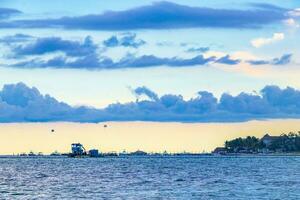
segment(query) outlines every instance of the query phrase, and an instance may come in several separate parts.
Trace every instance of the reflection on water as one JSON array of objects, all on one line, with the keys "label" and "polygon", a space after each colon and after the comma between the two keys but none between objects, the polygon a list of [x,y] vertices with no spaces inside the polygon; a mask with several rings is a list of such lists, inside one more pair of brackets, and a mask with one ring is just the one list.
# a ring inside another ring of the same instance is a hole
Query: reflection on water
[{"label": "reflection on water", "polygon": [[300,199],[300,157],[157,157],[91,158],[82,159],[41,157],[43,158],[0,158],[0,197],[4,199],[34,199],[75,199],[79,198],[96,199],[211,199]]}]

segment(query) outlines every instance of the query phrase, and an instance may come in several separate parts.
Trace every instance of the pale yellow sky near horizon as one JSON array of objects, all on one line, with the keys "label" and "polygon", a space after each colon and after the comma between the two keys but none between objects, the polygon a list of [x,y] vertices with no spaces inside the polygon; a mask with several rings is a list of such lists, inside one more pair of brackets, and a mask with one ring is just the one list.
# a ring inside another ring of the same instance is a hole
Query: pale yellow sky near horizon
[{"label": "pale yellow sky near horizon", "polygon": [[[50,153],[56,150],[60,152],[69,152],[71,143],[78,142],[82,143],[87,149],[96,148],[103,152],[114,151],[120,152],[124,150],[128,151],[143,150],[149,152],[162,152],[165,150],[171,152],[180,152],[184,151],[195,152],[200,152],[204,151],[209,152],[218,146],[222,146],[225,140],[251,135],[260,137],[267,133],[274,135],[278,135],[284,132],[296,131],[300,130],[300,120],[277,120],[255,121],[236,123],[196,123],[142,122],[120,122],[94,123],[6,123],[0,124],[0,154],[5,155],[32,151],[37,152]],[[105,123],[109,126],[106,128],[102,127]],[[56,129],[53,134],[50,129]]]}]

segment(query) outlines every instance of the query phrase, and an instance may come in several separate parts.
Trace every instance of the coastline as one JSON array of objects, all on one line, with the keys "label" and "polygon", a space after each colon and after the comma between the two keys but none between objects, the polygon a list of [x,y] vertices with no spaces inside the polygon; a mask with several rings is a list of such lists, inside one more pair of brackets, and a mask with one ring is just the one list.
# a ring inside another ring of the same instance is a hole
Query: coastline
[{"label": "coastline", "polygon": [[[259,154],[248,154],[238,153],[218,154],[210,153],[190,154],[170,154],[164,155],[160,154],[154,155],[156,154],[140,155],[129,155],[131,154],[125,155],[104,155],[96,157],[92,157],[86,156],[80,158],[161,158],[168,157],[166,158],[179,157],[207,157],[216,158],[221,157],[219,158],[232,157],[300,157],[300,152],[296,152],[298,153],[279,153]],[[69,156],[67,155],[58,155],[54,156],[50,155],[36,155],[32,156],[12,155],[0,155],[0,159],[3,158],[69,158]]]}]

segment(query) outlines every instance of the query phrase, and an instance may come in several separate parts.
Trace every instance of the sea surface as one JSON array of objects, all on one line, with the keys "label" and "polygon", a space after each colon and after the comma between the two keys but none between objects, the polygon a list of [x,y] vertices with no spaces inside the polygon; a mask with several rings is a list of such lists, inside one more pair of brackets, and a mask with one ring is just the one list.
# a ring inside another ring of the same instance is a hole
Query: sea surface
[{"label": "sea surface", "polygon": [[285,157],[251,157],[247,156],[239,157],[224,157],[186,156],[144,157],[93,158],[35,157],[26,158],[19,157],[9,158],[0,158],[0,199],[139,199],[180,199],[184,200],[195,199],[265,199],[296,199],[300,199],[300,157],[289,156]]}]

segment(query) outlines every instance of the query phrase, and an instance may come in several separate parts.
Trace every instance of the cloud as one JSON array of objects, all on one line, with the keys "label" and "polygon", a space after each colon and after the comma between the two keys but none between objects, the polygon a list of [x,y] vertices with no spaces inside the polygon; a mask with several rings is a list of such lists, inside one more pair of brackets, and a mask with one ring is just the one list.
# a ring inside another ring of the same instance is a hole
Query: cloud
[{"label": "cloud", "polygon": [[285,54],[283,55],[279,58],[275,58],[271,60],[248,60],[247,62],[252,65],[264,65],[268,64],[273,65],[286,65],[290,63],[292,58],[292,54]]},{"label": "cloud", "polygon": [[46,60],[42,58],[35,58],[6,65],[7,67],[24,68],[69,68],[80,69],[103,70],[101,69],[109,70],[127,68],[143,68],[164,66],[171,67],[187,67],[200,66],[214,64],[237,65],[243,62],[252,65],[285,65],[289,64],[292,60],[292,54],[284,54],[278,58],[274,58],[270,60],[255,60],[255,58],[242,58],[241,55],[237,56],[226,55],[221,57],[212,55],[197,55],[193,57],[189,58],[171,57],[160,57],[153,55],[143,55],[139,56],[128,54],[124,57],[119,60],[114,60],[108,57],[99,55],[91,48],[90,51],[92,52],[84,51],[79,51],[74,53],[71,51],[76,49],[71,49],[70,52],[66,49],[65,51],[66,55],[77,56],[79,57],[56,56]]},{"label": "cloud", "polygon": [[180,95],[168,94],[158,96],[155,92],[144,86],[136,88],[134,91],[137,96],[146,95],[149,100],[141,100],[122,104],[118,103],[108,105],[106,108],[100,109],[85,106],[75,107],[59,101],[48,95],[42,95],[35,86],[31,88],[22,83],[4,85],[3,89],[0,92],[0,122],[38,122],[61,121],[86,122],[119,121],[165,121],[188,122],[225,122],[281,118],[300,118],[300,91],[290,87],[282,89],[277,86],[265,86],[260,92],[260,94],[250,94],[242,92],[235,97],[225,92],[219,100],[211,93],[207,91],[199,91],[196,97],[186,100]]},{"label": "cloud", "polygon": [[37,89],[28,87],[22,83],[17,84],[5,85],[0,93],[0,108],[1,112],[0,116],[1,122],[7,122],[30,121],[47,121],[63,119],[64,118],[60,118],[72,108],[66,104],[58,102],[58,101],[48,95],[41,95]]},{"label": "cloud", "polygon": [[128,33],[120,37],[114,36],[112,36],[106,40],[103,41],[103,45],[107,47],[119,47],[117,46],[130,47],[137,48],[147,43],[145,41],[140,39],[136,39],[136,34],[134,33]]},{"label": "cloud", "polygon": [[[43,37],[37,38],[29,35],[21,34],[17,34],[13,35],[10,35],[0,38],[0,42],[10,46],[11,47],[11,51],[15,59],[19,56],[36,56],[53,53],[60,52],[64,53],[64,55],[72,57],[82,57],[79,59],[73,63],[75,64],[92,57],[97,57],[97,51],[101,46],[95,44],[90,36],[85,37],[83,41],[70,40],[57,37]],[[140,46],[145,44],[146,42],[140,39],[136,39],[136,34],[132,33],[125,33],[119,38],[113,36],[107,40],[103,41],[104,47],[113,47],[120,46],[137,48]],[[57,57],[50,61],[50,63],[54,63],[58,60],[62,61],[63,57]],[[103,47],[102,45],[102,50],[106,50]]]},{"label": "cloud", "polygon": [[218,63],[230,65],[235,65],[240,63],[242,61],[238,59],[233,59],[229,57],[231,56],[227,55],[225,56],[220,58],[215,62]]},{"label": "cloud", "polygon": [[257,48],[279,41],[283,40],[285,37],[284,33],[274,33],[272,37],[270,38],[258,38],[254,39],[251,41],[251,45]]},{"label": "cloud", "polygon": [[108,57],[100,56],[95,53],[92,53],[85,56],[82,56],[76,59],[70,59],[64,56],[59,56],[49,59],[50,60],[33,59],[16,63],[11,65],[6,65],[10,67],[23,68],[64,68],[87,69],[109,69],[136,68],[142,68],[163,66],[174,67],[187,67],[200,66],[212,64],[237,65],[241,63],[241,62],[245,62],[251,65],[285,65],[289,64],[292,60],[292,54],[285,54],[278,58],[274,58],[270,60],[254,60],[235,59],[228,55],[223,56],[218,58],[214,56],[207,56],[199,55],[189,58],[169,57],[171,58],[163,57],[158,57],[154,55],[148,55],[136,56],[129,54],[121,59],[117,61],[115,61]]},{"label": "cloud", "polygon": [[54,28],[77,29],[100,30],[122,30],[145,29],[167,29],[190,28],[199,28],[203,27],[214,28],[232,28],[237,29],[260,28],[273,23],[280,23],[288,17],[286,14],[289,10],[279,8],[268,4],[264,4],[243,10],[235,9],[225,9],[187,6],[165,1],[161,1],[147,5],[120,11],[108,11],[101,14],[92,14],[83,16],[67,17],[69,16],[55,19],[44,19],[16,20],[0,24],[0,27],[7,28]]},{"label": "cloud", "polygon": [[288,14],[292,17],[300,17],[300,8],[295,8],[297,9],[294,9],[288,12]]},{"label": "cloud", "polygon": [[270,62],[266,60],[248,60],[247,62],[252,65],[265,65],[270,64]]},{"label": "cloud", "polygon": [[298,21],[300,18],[300,8],[295,8],[295,9],[288,11],[287,15],[288,17],[288,18],[284,20],[284,23],[289,26],[295,28],[299,28],[300,26],[299,22]]},{"label": "cloud", "polygon": [[14,15],[21,14],[22,12],[18,10],[14,9],[6,8],[0,8],[0,19],[5,19],[10,17]]},{"label": "cloud", "polygon": [[132,102],[124,104],[119,103],[110,105],[104,109],[112,118],[115,114],[116,120],[120,120],[125,121],[129,119],[134,120],[159,121],[204,122],[245,121],[253,119],[282,118],[300,118],[300,91],[289,87],[282,89],[277,86],[266,86],[261,90],[260,94],[249,94],[243,92],[236,96],[224,93],[219,100],[211,93],[206,91],[199,91],[197,97],[188,100],[184,100],[181,95],[166,94],[160,97],[154,92],[147,88],[146,90],[156,97],[155,98],[148,100]]},{"label": "cloud", "polygon": [[149,99],[154,101],[158,101],[159,99],[156,93],[155,93],[146,87],[144,85],[143,87],[139,87],[137,88],[133,91],[136,96],[139,97],[142,95],[146,95]]},{"label": "cloud", "polygon": [[9,45],[13,43],[20,43],[28,41],[34,39],[34,37],[26,34],[22,34],[18,33],[19,34],[12,35],[8,35],[1,38],[0,39],[0,43],[5,43],[3,44]]},{"label": "cloud", "polygon": [[130,66],[139,67],[160,66],[164,65],[174,67],[194,66],[199,65],[204,65],[215,60],[215,57],[210,57],[206,58],[202,55],[200,55],[190,58],[180,58],[176,57],[168,58],[163,58],[157,57],[153,55],[143,55],[145,56],[137,57],[132,57],[126,58],[122,60],[119,62],[119,66],[125,66],[123,67]]},{"label": "cloud", "polygon": [[286,54],[284,55],[279,58],[275,58],[272,60],[272,64],[277,65],[285,65],[290,63],[291,62],[292,54]]},{"label": "cloud", "polygon": [[187,48],[186,52],[193,53],[204,53],[210,50],[210,48],[208,47],[192,47],[188,49]]},{"label": "cloud", "polygon": [[284,22],[287,26],[295,28],[299,28],[300,26],[298,22],[294,19],[293,18],[289,18],[289,19],[284,20]]},{"label": "cloud", "polygon": [[9,66],[11,67],[26,68],[49,68],[47,67],[56,68],[61,68],[96,69],[110,69],[133,68],[137,68],[154,67],[161,66],[178,67],[195,66],[199,65],[199,66],[208,64],[214,62],[226,64],[223,60],[218,61],[214,56],[205,58],[202,54],[191,58],[180,58],[176,57],[166,58],[159,57],[152,55],[145,55],[137,57],[135,56],[129,55],[125,57],[118,61],[114,61],[107,57],[100,57],[95,54],[91,54],[83,57],[81,57],[75,60],[70,60],[65,57],[59,56],[46,61],[35,59],[27,61],[17,63]]},{"label": "cloud", "polygon": [[12,49],[13,53],[18,56],[37,55],[41,55],[49,53],[58,52],[64,52],[66,55],[71,56],[85,56],[95,52],[97,48],[97,47],[93,42],[90,36],[87,36],[84,40],[83,42],[69,40],[65,40],[59,37],[53,37],[39,38],[32,42],[20,45],[17,46]]},{"label": "cloud", "polygon": [[87,122],[97,122],[105,119],[104,113],[102,110],[89,107],[82,106],[78,107],[73,107],[65,103],[57,101],[56,99],[48,95],[42,95],[35,86],[31,88],[22,83],[15,84],[9,84],[5,85],[0,93],[0,122],[39,122],[62,121]]}]

